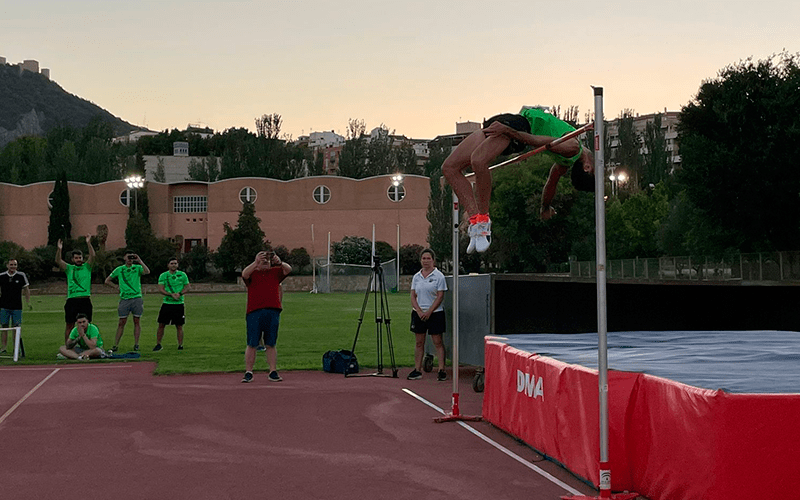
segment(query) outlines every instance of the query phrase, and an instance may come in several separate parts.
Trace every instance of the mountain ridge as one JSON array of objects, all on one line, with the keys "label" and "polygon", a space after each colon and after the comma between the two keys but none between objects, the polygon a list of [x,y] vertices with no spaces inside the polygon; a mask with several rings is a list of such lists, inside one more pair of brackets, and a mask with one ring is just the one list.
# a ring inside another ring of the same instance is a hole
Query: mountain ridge
[{"label": "mountain ridge", "polygon": [[20,137],[32,135],[41,136],[57,126],[67,126],[78,129],[85,127],[96,116],[111,126],[115,135],[125,135],[140,128],[122,120],[94,103],[68,92],[55,82],[40,74],[22,70],[17,65],[0,64],[0,148]]}]

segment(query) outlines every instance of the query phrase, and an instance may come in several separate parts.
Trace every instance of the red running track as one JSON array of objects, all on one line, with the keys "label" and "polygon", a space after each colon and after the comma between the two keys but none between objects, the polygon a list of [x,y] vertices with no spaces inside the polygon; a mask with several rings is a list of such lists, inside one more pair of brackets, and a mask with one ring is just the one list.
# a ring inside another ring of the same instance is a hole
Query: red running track
[{"label": "red running track", "polygon": [[[153,363],[139,362],[0,368],[0,498],[9,499],[235,499],[252,498],[297,499],[496,499],[557,499],[571,492],[455,423],[433,423],[439,412],[403,391],[404,387],[448,412],[451,406],[452,381],[436,382],[434,373],[419,381],[399,379],[371,377],[350,378],[321,372],[283,372],[284,382],[271,384],[263,372],[258,372],[252,384],[240,384],[241,374],[152,376]],[[597,494],[585,484],[485,422],[468,425],[573,488],[572,493]],[[470,389],[472,371],[462,367],[461,412],[466,415],[480,415],[483,396]]]}]

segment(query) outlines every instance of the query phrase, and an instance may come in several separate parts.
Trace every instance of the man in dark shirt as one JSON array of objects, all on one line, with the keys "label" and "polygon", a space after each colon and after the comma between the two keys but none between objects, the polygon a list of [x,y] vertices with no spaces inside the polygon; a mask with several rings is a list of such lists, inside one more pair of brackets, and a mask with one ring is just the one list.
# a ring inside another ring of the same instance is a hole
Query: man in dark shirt
[{"label": "man in dark shirt", "polygon": [[[18,266],[18,260],[11,258],[7,263],[7,271],[0,274],[0,327],[5,328],[21,326],[22,317],[22,292],[24,291],[29,309],[32,309],[30,298],[29,283],[25,274],[17,270]],[[7,349],[8,334],[8,330],[3,330],[0,336],[0,354],[5,353]]]}]

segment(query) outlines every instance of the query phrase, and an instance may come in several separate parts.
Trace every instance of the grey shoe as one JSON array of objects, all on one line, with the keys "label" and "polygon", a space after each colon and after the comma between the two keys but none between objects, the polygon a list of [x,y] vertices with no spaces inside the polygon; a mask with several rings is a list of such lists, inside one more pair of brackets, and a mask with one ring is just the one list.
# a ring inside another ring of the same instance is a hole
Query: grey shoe
[{"label": "grey shoe", "polygon": [[269,373],[268,380],[272,382],[278,382],[283,380],[279,375],[277,371],[273,371]]},{"label": "grey shoe", "polygon": [[407,376],[408,381],[409,380],[418,380],[422,378],[422,373],[415,369]]},{"label": "grey shoe", "polygon": [[244,383],[248,383],[252,382],[253,378],[253,373],[248,371],[248,372],[245,373],[243,378],[241,382]]}]

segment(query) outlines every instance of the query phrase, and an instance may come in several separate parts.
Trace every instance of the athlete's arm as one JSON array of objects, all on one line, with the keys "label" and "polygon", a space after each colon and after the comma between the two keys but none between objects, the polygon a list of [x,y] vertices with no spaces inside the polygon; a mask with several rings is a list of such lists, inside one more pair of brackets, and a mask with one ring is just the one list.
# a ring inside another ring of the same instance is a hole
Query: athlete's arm
[{"label": "athlete's arm", "polygon": [[91,243],[91,237],[88,233],[85,238],[87,246],[88,246],[89,256],[87,262],[87,264],[91,265],[95,259],[96,253]]},{"label": "athlete's arm", "polygon": [[554,164],[551,168],[548,178],[544,186],[542,194],[540,214],[542,220],[547,220],[557,213],[551,204],[555,196],[559,179],[568,172],[568,168],[557,164]]},{"label": "athlete's arm", "polygon": [[63,260],[62,255],[63,244],[60,238],[57,243],[57,252],[55,258],[55,262],[61,271],[65,270],[67,265],[65,261]]}]

